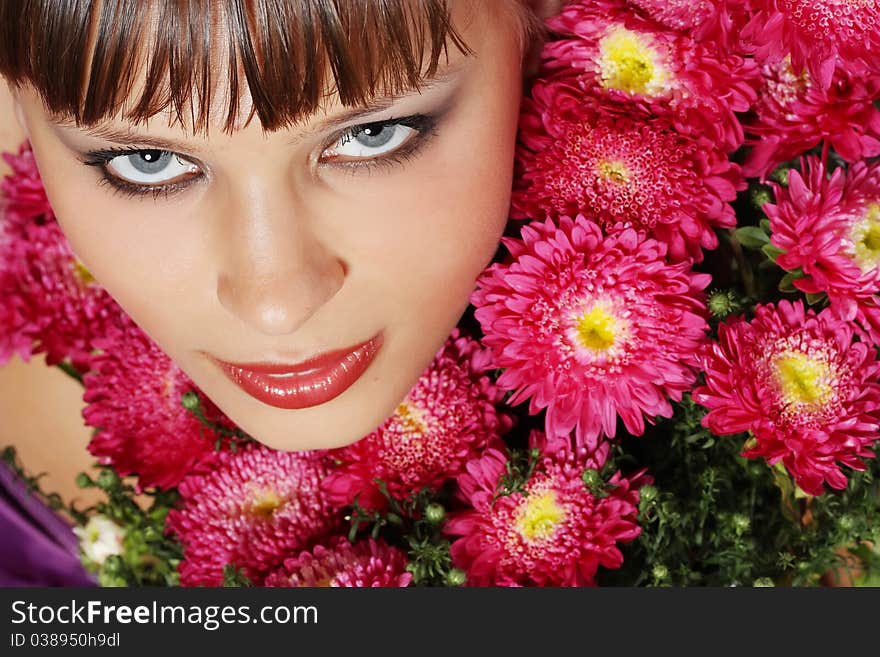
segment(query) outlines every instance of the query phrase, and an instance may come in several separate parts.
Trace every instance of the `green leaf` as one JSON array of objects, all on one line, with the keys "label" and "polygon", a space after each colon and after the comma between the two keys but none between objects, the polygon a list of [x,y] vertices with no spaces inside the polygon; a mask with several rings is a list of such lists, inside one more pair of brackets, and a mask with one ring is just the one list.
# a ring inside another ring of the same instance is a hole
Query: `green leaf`
[{"label": "green leaf", "polygon": [[766,217],[761,219],[759,223],[759,227],[768,234],[771,233],[771,225],[769,220]]},{"label": "green leaf", "polygon": [[814,305],[818,304],[822,302],[826,299],[826,293],[806,293],[806,298],[809,305]]},{"label": "green leaf", "polygon": [[799,272],[787,272],[780,281],[778,287],[779,291],[789,293],[794,293],[798,291],[792,283],[799,278],[803,278],[803,274]]},{"label": "green leaf", "polygon": [[750,249],[760,249],[766,244],[770,243],[769,237],[765,231],[758,227],[754,226],[747,226],[736,229],[735,236],[738,242],[744,247]]},{"label": "green leaf", "polygon": [[768,243],[761,247],[762,252],[766,255],[769,260],[775,263],[778,257],[787,252],[783,250],[778,248],[773,245]]}]

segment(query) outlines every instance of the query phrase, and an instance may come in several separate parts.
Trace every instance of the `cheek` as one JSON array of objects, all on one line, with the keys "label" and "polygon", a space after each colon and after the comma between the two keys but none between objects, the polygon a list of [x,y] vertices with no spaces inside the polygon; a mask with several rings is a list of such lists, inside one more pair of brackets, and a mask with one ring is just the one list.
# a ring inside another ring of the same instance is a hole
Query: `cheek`
[{"label": "cheek", "polygon": [[[174,254],[174,249],[198,237],[179,229],[168,232],[169,227],[161,222],[170,220],[170,213],[160,218],[151,201],[137,202],[114,195],[98,184],[96,172],[80,164],[60,147],[36,134],[31,139],[45,189],[58,221],[73,251],[99,283],[139,324],[153,331],[166,324],[165,313],[179,305],[175,297],[186,293],[180,283],[189,280],[187,272],[192,270],[191,255]],[[176,236],[170,243],[168,235]]]}]

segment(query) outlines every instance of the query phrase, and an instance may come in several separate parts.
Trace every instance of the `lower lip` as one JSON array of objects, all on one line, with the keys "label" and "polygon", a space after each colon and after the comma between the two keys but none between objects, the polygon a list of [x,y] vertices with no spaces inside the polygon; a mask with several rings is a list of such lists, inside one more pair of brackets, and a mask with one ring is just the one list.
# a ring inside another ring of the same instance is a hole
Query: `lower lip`
[{"label": "lower lip", "polygon": [[300,409],[320,405],[337,397],[357,381],[373,361],[382,344],[382,337],[380,333],[370,340],[349,350],[336,353],[329,360],[324,356],[319,366],[303,373],[295,372],[281,374],[260,372],[217,361],[229,378],[251,396],[268,405],[284,409]]}]

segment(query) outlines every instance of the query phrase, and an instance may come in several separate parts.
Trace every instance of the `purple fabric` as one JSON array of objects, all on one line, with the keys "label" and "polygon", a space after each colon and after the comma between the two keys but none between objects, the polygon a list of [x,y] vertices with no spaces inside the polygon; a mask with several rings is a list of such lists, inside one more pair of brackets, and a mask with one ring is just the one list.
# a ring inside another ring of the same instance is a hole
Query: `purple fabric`
[{"label": "purple fabric", "polygon": [[0,586],[94,586],[95,582],[81,565],[78,556],[78,541],[70,526],[39,499],[27,490],[26,486],[5,463],[0,463]]}]

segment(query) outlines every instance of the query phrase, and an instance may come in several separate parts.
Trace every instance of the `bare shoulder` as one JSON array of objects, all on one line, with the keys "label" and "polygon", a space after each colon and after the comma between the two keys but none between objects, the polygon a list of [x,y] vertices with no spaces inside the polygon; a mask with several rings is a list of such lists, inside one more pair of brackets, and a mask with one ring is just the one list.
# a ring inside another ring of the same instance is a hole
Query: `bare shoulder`
[{"label": "bare shoulder", "polygon": [[[12,95],[4,80],[0,77],[0,152],[12,151],[16,151],[25,137],[16,119],[14,111]],[[6,164],[0,159],[0,175],[5,175],[8,171]]]}]

